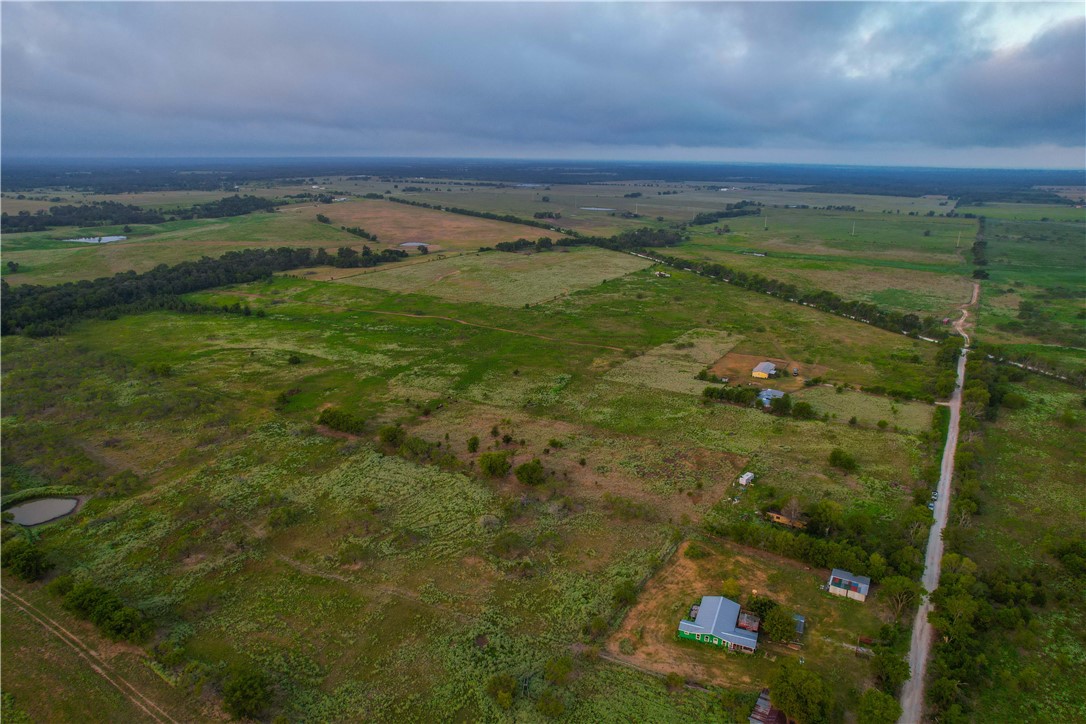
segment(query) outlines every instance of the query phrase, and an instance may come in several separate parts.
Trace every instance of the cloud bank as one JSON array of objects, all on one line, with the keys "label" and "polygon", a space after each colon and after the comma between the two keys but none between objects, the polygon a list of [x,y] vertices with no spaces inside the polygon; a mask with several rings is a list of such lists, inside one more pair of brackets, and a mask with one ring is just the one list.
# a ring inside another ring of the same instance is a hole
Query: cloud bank
[{"label": "cloud bank", "polygon": [[851,162],[1082,167],[1086,131],[1086,12],[1081,4],[831,3],[528,3],[4,3],[2,12],[2,151],[13,156],[224,155],[458,155]]}]

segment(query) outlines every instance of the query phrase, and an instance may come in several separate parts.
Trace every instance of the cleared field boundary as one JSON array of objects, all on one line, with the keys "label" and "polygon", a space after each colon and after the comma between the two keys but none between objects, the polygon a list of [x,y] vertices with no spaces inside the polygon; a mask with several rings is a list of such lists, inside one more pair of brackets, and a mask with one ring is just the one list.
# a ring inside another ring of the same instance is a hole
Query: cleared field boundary
[{"label": "cleared field boundary", "polygon": [[100,655],[78,637],[24,599],[6,588],[2,588],[0,595],[10,603],[74,650],[78,656],[84,660],[92,670],[116,688],[133,704],[155,721],[180,723],[108,665]]}]

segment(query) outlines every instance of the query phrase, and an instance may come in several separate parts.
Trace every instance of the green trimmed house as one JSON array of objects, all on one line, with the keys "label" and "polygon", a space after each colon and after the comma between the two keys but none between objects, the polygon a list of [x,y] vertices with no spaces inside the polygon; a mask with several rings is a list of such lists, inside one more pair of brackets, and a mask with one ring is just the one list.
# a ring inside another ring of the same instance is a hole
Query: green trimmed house
[{"label": "green trimmed house", "polygon": [[758,638],[756,618],[742,614],[740,605],[732,600],[719,596],[706,596],[701,598],[701,603],[692,607],[688,617],[679,623],[677,635],[679,639],[687,639],[746,653],[752,653],[756,650]]}]

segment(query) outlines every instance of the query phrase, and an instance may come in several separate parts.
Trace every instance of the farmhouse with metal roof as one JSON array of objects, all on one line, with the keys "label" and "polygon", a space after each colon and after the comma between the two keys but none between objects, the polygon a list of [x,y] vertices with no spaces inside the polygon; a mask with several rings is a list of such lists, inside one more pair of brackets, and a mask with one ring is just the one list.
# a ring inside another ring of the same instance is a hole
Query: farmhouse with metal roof
[{"label": "farmhouse with metal roof", "polygon": [[865,600],[870,588],[871,578],[863,576],[856,576],[849,572],[842,569],[832,569],[827,587],[827,591],[835,595],[847,597],[861,602]]},{"label": "farmhouse with metal roof", "polygon": [[773,389],[764,389],[757,395],[757,399],[760,400],[765,407],[769,407],[773,399],[783,398],[786,394],[781,391]]},{"label": "farmhouse with metal roof", "polygon": [[740,620],[740,605],[732,600],[719,596],[706,596],[701,598],[701,603],[692,607],[689,617],[680,622],[677,634],[679,638],[690,639],[747,653],[753,653],[757,646],[758,632],[738,627]]},{"label": "farmhouse with metal roof", "polygon": [[752,373],[752,377],[766,379],[772,376],[776,371],[775,363],[764,361],[754,367]]}]

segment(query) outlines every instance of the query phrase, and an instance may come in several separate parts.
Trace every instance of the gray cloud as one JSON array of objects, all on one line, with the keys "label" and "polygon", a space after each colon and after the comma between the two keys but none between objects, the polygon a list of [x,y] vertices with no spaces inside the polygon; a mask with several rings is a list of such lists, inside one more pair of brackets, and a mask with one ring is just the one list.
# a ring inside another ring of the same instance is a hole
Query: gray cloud
[{"label": "gray cloud", "polygon": [[1022,148],[1046,147],[1045,165],[1067,152],[1066,166],[1079,166],[1086,139],[1086,15],[1079,6],[1031,4],[1031,11],[1050,18],[1028,37],[1016,37],[999,13],[1014,6],[941,3],[555,4],[387,3],[4,3],[2,13],[3,153],[18,155],[532,154],[614,155],[620,148],[683,155],[732,149],[762,149],[767,161],[791,148],[882,161],[906,150],[931,164],[965,146],[980,155],[1020,159]]}]

